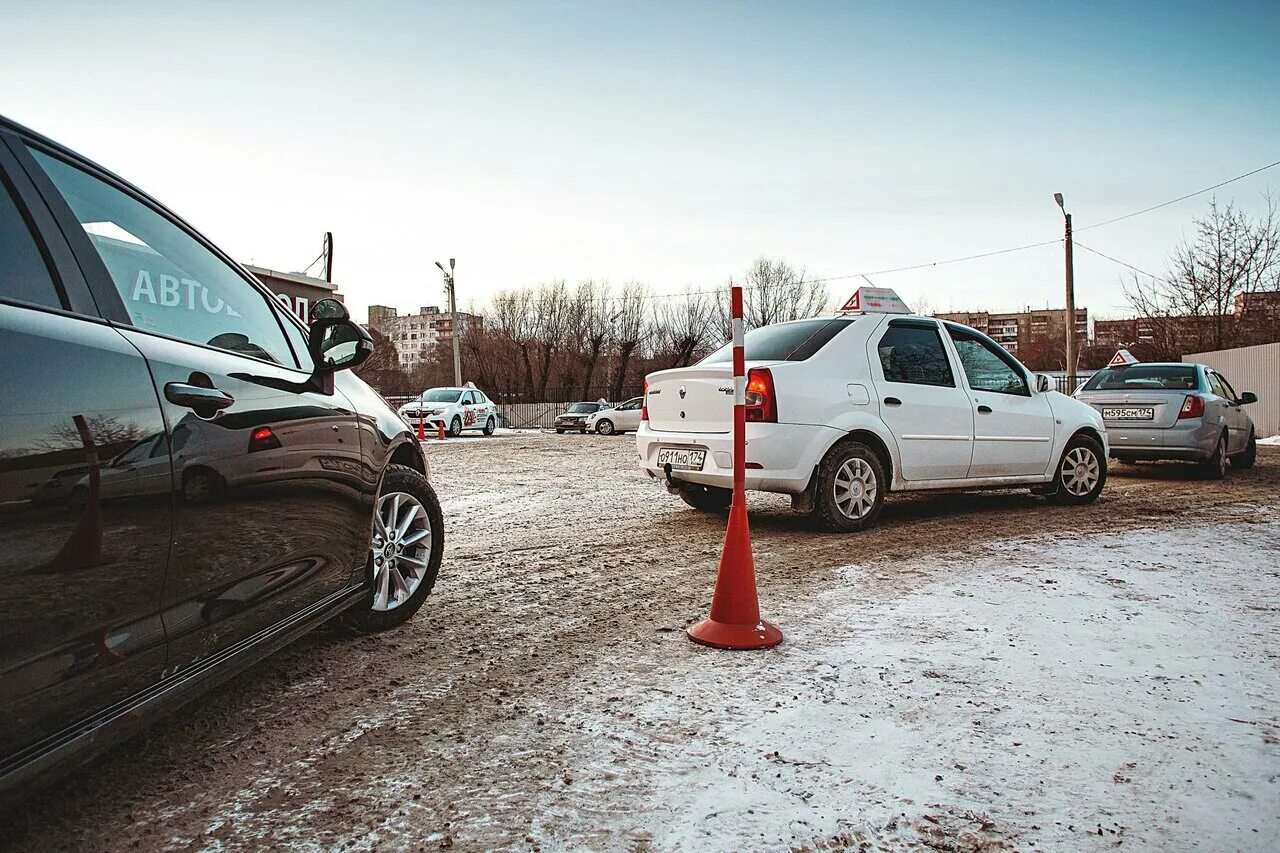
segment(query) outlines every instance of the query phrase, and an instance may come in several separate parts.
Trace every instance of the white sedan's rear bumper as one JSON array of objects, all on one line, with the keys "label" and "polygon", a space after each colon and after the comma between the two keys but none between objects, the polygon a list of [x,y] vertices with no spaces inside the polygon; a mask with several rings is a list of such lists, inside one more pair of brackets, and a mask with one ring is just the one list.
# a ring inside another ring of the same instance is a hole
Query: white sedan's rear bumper
[{"label": "white sedan's rear bumper", "polygon": [[[839,436],[839,431],[826,426],[764,423],[749,423],[747,427],[746,484],[747,489],[793,494],[803,492],[808,485],[814,469],[826,451]],[[657,463],[658,451],[664,447],[707,450],[704,465],[701,471],[671,471],[671,478],[677,482],[688,482],[724,488],[732,488],[732,433],[695,433],[654,431],[647,422],[641,424],[637,433],[636,442],[641,466],[653,477],[666,479],[666,471]]]}]

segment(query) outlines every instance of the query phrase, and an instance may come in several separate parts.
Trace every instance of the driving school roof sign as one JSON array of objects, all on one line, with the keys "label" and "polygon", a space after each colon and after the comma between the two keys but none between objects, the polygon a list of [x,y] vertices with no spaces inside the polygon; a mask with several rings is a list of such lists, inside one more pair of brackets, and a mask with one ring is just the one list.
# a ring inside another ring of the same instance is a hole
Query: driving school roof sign
[{"label": "driving school roof sign", "polygon": [[1138,363],[1138,360],[1126,349],[1122,348],[1117,351],[1108,364],[1108,368],[1119,368]]},{"label": "driving school roof sign", "polygon": [[864,286],[857,289],[839,310],[845,312],[912,314],[910,309],[894,290],[887,288],[868,287]]}]

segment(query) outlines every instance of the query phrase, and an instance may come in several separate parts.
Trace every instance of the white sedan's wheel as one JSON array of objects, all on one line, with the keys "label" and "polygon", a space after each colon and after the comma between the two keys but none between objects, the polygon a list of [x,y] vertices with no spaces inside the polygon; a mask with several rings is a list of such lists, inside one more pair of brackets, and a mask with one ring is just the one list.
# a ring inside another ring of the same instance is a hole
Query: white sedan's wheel
[{"label": "white sedan's wheel", "polygon": [[843,515],[852,520],[861,520],[874,508],[878,486],[876,474],[864,459],[855,457],[846,460],[837,471],[833,483],[833,495],[836,506]]},{"label": "white sedan's wheel", "polygon": [[1100,476],[1100,465],[1096,455],[1089,448],[1081,446],[1069,451],[1063,458],[1061,474],[1063,487],[1075,497],[1084,497],[1096,486]]},{"label": "white sedan's wheel", "polygon": [[613,434],[615,430],[614,424],[608,419],[600,419],[596,424],[596,432],[601,435],[607,436]]},{"label": "white sedan's wheel", "polygon": [[1094,501],[1100,494],[1105,484],[1107,473],[1106,463],[1100,442],[1084,433],[1073,437],[1068,443],[1059,463],[1051,496],[1055,502],[1067,504],[1085,504]]}]

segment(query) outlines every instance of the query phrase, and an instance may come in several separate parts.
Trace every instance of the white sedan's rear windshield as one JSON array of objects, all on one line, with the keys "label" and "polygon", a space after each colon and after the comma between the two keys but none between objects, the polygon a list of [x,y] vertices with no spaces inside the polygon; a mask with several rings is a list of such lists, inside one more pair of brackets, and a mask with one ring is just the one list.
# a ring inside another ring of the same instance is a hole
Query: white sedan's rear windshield
[{"label": "white sedan's rear windshield", "polygon": [[1104,369],[1095,374],[1083,387],[1083,391],[1136,390],[1197,390],[1199,385],[1196,369],[1193,365],[1143,365],[1139,364],[1117,369]]},{"label": "white sedan's rear windshield", "polygon": [[[821,318],[756,328],[746,333],[744,337],[745,359],[751,361],[803,361],[816,353],[844,328],[854,322],[855,318]],[[732,345],[730,342],[702,360],[701,364],[721,363],[732,361]]]}]

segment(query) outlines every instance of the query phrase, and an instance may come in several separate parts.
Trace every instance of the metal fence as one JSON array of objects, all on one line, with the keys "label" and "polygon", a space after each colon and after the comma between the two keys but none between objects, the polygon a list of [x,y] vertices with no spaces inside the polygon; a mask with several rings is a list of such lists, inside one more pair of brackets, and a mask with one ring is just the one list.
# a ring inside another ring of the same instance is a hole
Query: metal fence
[{"label": "metal fence", "polygon": [[[507,392],[492,392],[481,388],[498,407],[500,426],[518,429],[546,429],[552,427],[556,416],[563,413],[574,402],[597,402],[603,400],[611,402],[621,402],[640,395],[642,389],[624,386],[618,400],[612,400],[612,389],[601,387],[592,387],[584,397],[581,386],[574,389],[561,388],[532,393],[519,391]],[[397,408],[405,403],[418,398],[414,396],[388,396],[387,401]]]},{"label": "metal fence", "polygon": [[1257,395],[1258,401],[1245,409],[1253,420],[1258,438],[1280,435],[1280,342],[1261,345],[1183,355],[1184,362],[1205,364],[1222,374],[1238,394],[1250,391]]}]

